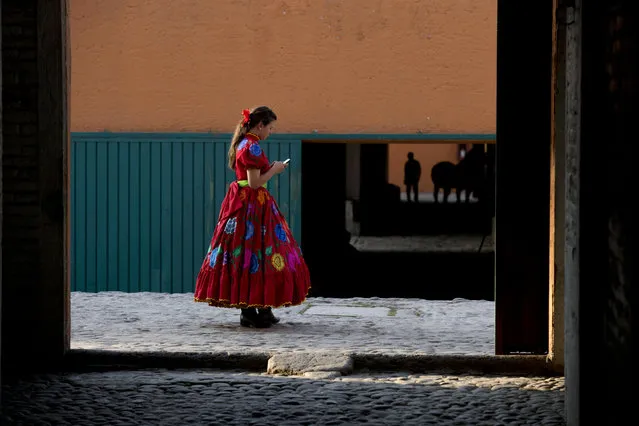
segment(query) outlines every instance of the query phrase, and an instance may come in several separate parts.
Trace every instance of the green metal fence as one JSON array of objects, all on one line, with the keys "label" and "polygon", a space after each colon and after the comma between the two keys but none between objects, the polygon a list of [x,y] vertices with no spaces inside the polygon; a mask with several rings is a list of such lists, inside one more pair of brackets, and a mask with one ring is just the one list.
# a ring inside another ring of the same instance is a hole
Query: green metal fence
[{"label": "green metal fence", "polygon": [[[185,293],[193,291],[195,279],[216,223],[218,213],[229,183],[235,179],[234,173],[225,166],[230,134],[73,133],[72,140],[71,193],[72,291],[104,291]],[[301,240],[301,141],[289,138],[279,140],[274,138],[262,144],[271,160],[292,158],[288,172],[270,180],[269,188],[286,216],[296,239]]]}]

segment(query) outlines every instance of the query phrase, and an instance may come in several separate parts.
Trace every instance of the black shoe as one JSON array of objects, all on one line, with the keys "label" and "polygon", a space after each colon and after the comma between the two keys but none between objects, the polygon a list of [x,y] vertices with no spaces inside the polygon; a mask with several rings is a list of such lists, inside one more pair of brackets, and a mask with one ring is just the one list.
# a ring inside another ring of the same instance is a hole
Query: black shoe
[{"label": "black shoe", "polygon": [[270,322],[264,320],[264,319],[253,307],[248,309],[242,309],[241,311],[240,322],[241,326],[247,327],[262,328],[267,328],[271,326]]},{"label": "black shoe", "polygon": [[274,316],[274,315],[271,308],[269,307],[270,308],[258,309],[259,316],[264,319],[265,322],[269,322],[271,324],[276,324],[280,322],[280,319]]}]

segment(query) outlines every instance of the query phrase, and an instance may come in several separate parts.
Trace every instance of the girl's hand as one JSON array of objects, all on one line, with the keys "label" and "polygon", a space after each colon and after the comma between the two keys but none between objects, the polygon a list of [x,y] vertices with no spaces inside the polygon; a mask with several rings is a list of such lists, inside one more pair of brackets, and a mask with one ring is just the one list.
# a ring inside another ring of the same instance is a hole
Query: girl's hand
[{"label": "girl's hand", "polygon": [[278,174],[284,171],[288,166],[282,162],[280,161],[274,161],[272,165],[273,172],[277,174]]}]

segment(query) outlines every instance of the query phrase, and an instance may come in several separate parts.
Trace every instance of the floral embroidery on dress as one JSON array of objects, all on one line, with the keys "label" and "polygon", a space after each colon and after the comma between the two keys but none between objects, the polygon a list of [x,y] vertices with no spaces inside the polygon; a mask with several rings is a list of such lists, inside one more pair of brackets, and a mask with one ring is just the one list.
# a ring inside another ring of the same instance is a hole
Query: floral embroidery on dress
[{"label": "floral embroidery on dress", "polygon": [[248,145],[248,141],[247,139],[243,139],[240,143],[237,148],[237,151],[241,150],[246,147],[247,143]]},{"label": "floral embroidery on dress", "polygon": [[229,219],[225,227],[225,233],[229,234],[233,234],[235,232],[237,225],[237,218],[233,217],[234,218]]},{"label": "floral embroidery on dress", "polygon": [[287,236],[285,231],[281,224],[278,223],[275,228],[275,232],[278,239],[283,242],[287,242]]},{"label": "floral embroidery on dress", "polygon": [[287,254],[289,268],[294,271],[296,266],[297,266],[299,259],[297,255],[294,251],[292,251]]},{"label": "floral embroidery on dress", "polygon": [[210,255],[209,265],[212,269],[215,266],[219,252],[220,248],[218,247],[212,251]]},{"label": "floral embroidery on dress", "polygon": [[273,266],[277,271],[281,271],[283,270],[285,266],[285,262],[283,256],[279,253],[275,253],[272,257],[271,262]]},{"label": "floral embroidery on dress", "polygon": [[257,255],[252,253],[249,272],[252,274],[254,274],[258,271],[259,267],[259,260]]},{"label": "floral embroidery on dress", "polygon": [[262,154],[262,150],[259,144],[255,143],[256,144],[252,144],[249,148],[249,152],[254,156],[259,156]]},{"label": "floral embroidery on dress", "polygon": [[247,240],[251,239],[254,233],[254,226],[250,220],[247,220],[246,225],[246,231],[245,240]]},{"label": "floral embroidery on dress", "polygon": [[252,253],[250,249],[246,248],[244,252],[244,257],[243,268],[248,268],[250,265]]}]

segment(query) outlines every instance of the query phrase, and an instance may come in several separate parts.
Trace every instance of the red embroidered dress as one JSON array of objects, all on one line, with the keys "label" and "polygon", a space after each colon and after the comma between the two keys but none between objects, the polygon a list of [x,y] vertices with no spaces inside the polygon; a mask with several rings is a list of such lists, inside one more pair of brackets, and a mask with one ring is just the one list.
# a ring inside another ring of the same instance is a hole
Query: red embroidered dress
[{"label": "red embroidered dress", "polygon": [[195,302],[208,302],[210,306],[225,307],[276,307],[298,305],[304,301],[311,286],[309,272],[302,255],[301,251],[275,201],[266,188],[253,189],[245,185],[248,169],[259,169],[263,174],[270,169],[270,163],[255,137],[248,135],[237,147],[235,168],[237,180],[232,183],[222,204],[220,214],[209,248],[197,277],[195,295]]}]

